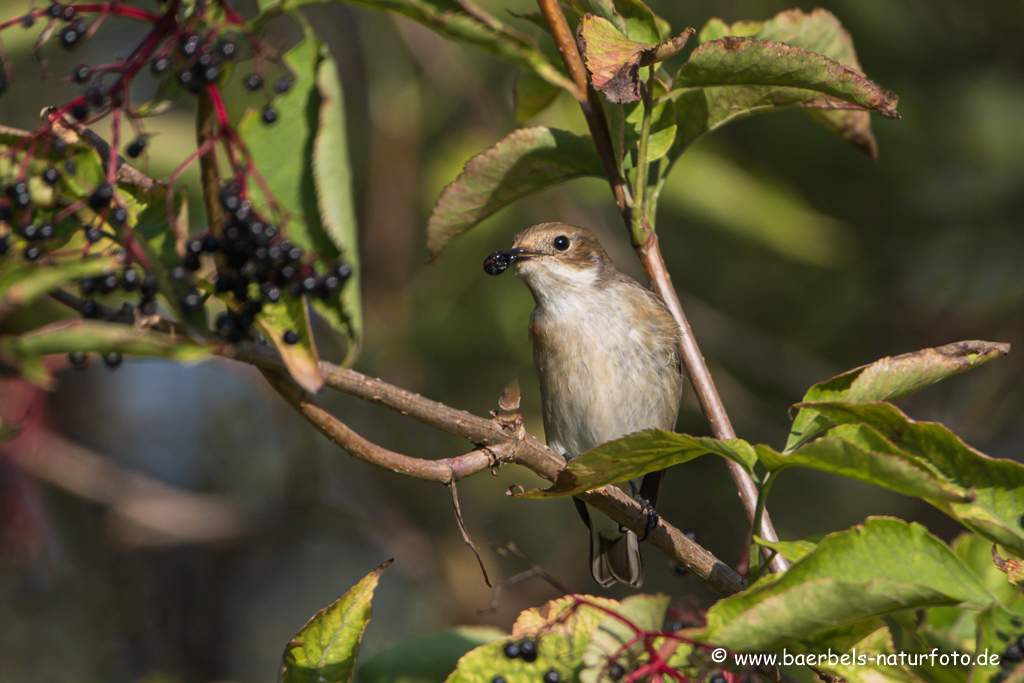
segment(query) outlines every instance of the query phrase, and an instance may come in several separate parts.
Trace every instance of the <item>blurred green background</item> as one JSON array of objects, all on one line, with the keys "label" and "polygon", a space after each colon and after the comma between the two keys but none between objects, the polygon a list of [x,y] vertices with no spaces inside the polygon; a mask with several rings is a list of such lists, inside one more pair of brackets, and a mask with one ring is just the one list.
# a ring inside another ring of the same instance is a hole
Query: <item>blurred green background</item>
[{"label": "blurred green background", "polygon": [[[0,560],[0,660],[7,681],[264,681],[273,679],[283,647],[306,619],[387,558],[397,559],[382,580],[363,650],[367,656],[397,641],[457,624],[493,624],[507,629],[518,611],[558,595],[538,578],[507,585],[490,611],[492,594],[458,532],[447,489],[374,469],[334,448],[287,408],[253,371],[221,360],[190,367],[153,360],[129,359],[114,373],[96,363],[83,372],[62,372],[58,388],[32,405],[53,436],[39,441],[29,464],[0,460],[3,556]],[[787,431],[788,409],[812,383],[881,357],[966,339],[1012,342],[1012,355],[900,402],[915,419],[942,421],[972,445],[993,456],[1018,458],[1024,430],[1021,355],[1024,321],[1024,3],[1001,0],[906,0],[883,3],[822,0],[852,34],[866,75],[899,94],[902,121],[873,119],[881,157],[873,162],[794,111],[742,121],[703,140],[684,156],[662,198],[657,224],[666,262],[739,436],[780,447]],[[435,263],[427,265],[423,225],[438,194],[471,156],[513,130],[514,68],[387,14],[336,4],[308,10],[343,71],[360,231],[366,338],[355,369],[484,416],[510,381],[519,380],[527,429],[540,436],[539,397],[526,330],[532,299],[515,277],[487,278],[481,260],[533,223],[557,219],[595,229],[622,270],[643,278],[604,182],[576,180],[505,209],[454,244]],[[586,568],[587,534],[568,501],[513,501],[505,488],[539,483],[532,473],[509,467],[459,483],[462,513],[493,577],[501,580],[526,568],[522,561],[493,554],[489,543],[511,541],[575,591],[596,592]],[[769,505],[783,540],[820,535],[882,513],[920,521],[948,540],[958,526],[925,505],[875,488],[816,473],[789,470],[774,487]],[[2,34],[16,81],[0,101],[0,124],[34,128],[41,107],[68,99],[64,77],[78,61],[97,63],[127,54],[143,32],[137,25],[113,23],[70,56],[51,43],[43,49],[50,78],[43,82],[29,48],[39,29],[12,28]],[[740,561],[746,541],[745,519],[723,463],[708,456],[669,472],[658,511],[731,565]],[[456,456],[472,446],[346,396],[326,395],[323,402],[356,431],[390,449],[428,459]],[[677,30],[709,20],[766,19],[793,5],[785,1],[653,2],[652,8]],[[154,137],[142,170],[164,176],[193,149],[191,100],[181,97],[173,111],[146,125]],[[707,607],[714,595],[647,550],[647,591],[668,591],[682,609]],[[535,122],[583,130],[576,105],[565,96]],[[533,3],[479,3],[533,36],[540,32],[503,11],[532,12]],[[709,433],[694,400],[687,396],[679,421],[680,432]],[[2,1],[0,20],[24,13],[28,3]],[[263,104],[234,88],[234,107]],[[140,99],[154,88],[147,75],[136,84]],[[272,40],[288,41],[288,26],[277,26]],[[324,356],[339,355],[325,340]]]}]

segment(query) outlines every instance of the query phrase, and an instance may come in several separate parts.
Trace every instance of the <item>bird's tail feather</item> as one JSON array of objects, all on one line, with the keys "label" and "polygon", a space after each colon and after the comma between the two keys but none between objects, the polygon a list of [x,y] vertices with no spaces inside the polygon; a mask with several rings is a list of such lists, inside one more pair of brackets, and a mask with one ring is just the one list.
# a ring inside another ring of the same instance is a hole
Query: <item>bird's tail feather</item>
[{"label": "bird's tail feather", "polygon": [[610,538],[599,532],[598,525],[594,524],[591,530],[591,571],[596,582],[606,587],[617,581],[628,584],[636,588],[641,588],[644,577],[642,560],[637,537],[631,530]]}]

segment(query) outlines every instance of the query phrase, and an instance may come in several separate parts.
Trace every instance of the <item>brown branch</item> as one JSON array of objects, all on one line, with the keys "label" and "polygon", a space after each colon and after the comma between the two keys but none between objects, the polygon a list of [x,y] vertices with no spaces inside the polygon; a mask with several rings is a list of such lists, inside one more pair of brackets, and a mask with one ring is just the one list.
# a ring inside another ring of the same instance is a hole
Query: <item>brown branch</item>
[{"label": "brown branch", "polygon": [[[730,439],[736,436],[684,313],[661,255],[656,235],[642,216],[645,240],[634,245],[653,288],[663,299],[682,330],[680,347],[683,361],[700,404],[716,438]],[[558,47],[564,63],[579,88],[588,93],[586,101],[577,96],[608,177],[614,197],[629,231],[632,226],[632,211],[644,212],[644,207],[626,205],[624,192],[624,181],[618,171],[610,136],[597,93],[591,86],[575,41],[567,39],[568,24],[557,0],[537,0]],[[749,521],[754,524],[758,497],[756,486],[746,471],[737,463],[726,461]],[[777,535],[766,510],[763,510],[759,535],[768,540],[777,540]],[[788,562],[779,554],[770,561],[771,568],[778,572],[788,568]]]},{"label": "brown branch", "polygon": [[[356,372],[321,361],[319,365],[327,386],[386,407],[441,430],[474,441],[482,434],[486,435],[487,445],[464,455],[439,461],[424,460],[385,449],[363,438],[331,415],[284,373],[284,364],[273,349],[243,342],[232,352],[228,346],[220,355],[253,364],[259,368],[275,390],[326,437],[355,457],[397,473],[446,484],[453,482],[502,462],[514,462],[553,482],[565,465],[565,461],[522,429],[507,429],[500,424],[502,417],[489,420],[450,407]],[[647,540],[661,552],[688,569],[713,590],[722,595],[730,595],[745,589],[745,580],[704,548],[690,540],[680,530],[660,519]],[[643,535],[647,516],[642,506],[615,486],[605,486],[582,495],[588,503],[627,528]]]}]

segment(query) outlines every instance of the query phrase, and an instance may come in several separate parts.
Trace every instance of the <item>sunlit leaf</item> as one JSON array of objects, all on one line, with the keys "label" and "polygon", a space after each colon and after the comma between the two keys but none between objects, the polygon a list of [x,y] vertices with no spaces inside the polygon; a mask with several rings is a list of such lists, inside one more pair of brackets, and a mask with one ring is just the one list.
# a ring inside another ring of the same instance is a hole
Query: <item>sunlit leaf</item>
[{"label": "sunlit leaf", "polygon": [[10,259],[0,266],[0,318],[15,309],[30,304],[40,297],[63,285],[79,279],[98,275],[117,266],[117,260],[112,257],[98,257],[96,258],[76,258],[52,264],[31,264],[20,259]]},{"label": "sunlit leaf", "polygon": [[584,176],[603,177],[604,173],[599,158],[590,140],[565,131],[540,126],[516,130],[492,147],[469,160],[460,176],[443,190],[435,205],[427,226],[427,245],[432,258],[436,258],[449,242],[500,209],[516,200],[563,181]]},{"label": "sunlit leaf", "polygon": [[[1024,530],[1021,526],[1021,512],[1024,508],[1024,465],[1014,460],[991,458],[968,446],[943,424],[913,421],[889,403],[866,403],[858,404],[832,402],[810,404],[835,423],[865,426],[885,438],[906,459],[928,468],[951,485],[970,491],[975,500],[961,502],[924,498],[929,502],[970,529],[1014,552],[1019,557],[1024,557]],[[846,433],[845,438],[850,439],[856,434],[869,434],[866,428]],[[795,453],[813,446],[814,441]]]},{"label": "sunlit leaf", "polygon": [[848,624],[897,611],[936,605],[962,604],[984,608],[996,600],[942,541],[932,535],[922,526],[888,518],[870,518],[857,527],[825,537],[816,548],[790,567],[784,574],[766,577],[744,592],[721,600],[708,611],[707,639],[714,644],[741,651],[776,650],[790,642]]},{"label": "sunlit leaf", "polygon": [[285,651],[278,683],[347,683],[352,680],[359,647],[365,629],[372,615],[372,599],[382,573],[391,563],[390,559],[365,577],[336,602],[318,612],[296,635]]},{"label": "sunlit leaf", "polygon": [[583,670],[580,675],[580,683],[596,683],[600,680],[609,681],[606,672],[609,661],[615,661],[627,671],[632,670],[647,654],[644,644],[637,640],[635,627],[645,632],[656,632],[662,630],[670,600],[669,596],[661,594],[649,595],[640,594],[624,598],[615,612],[618,616],[607,615],[596,628],[582,657]]},{"label": "sunlit leaf", "polygon": [[810,552],[816,547],[816,543],[806,540],[783,542],[785,541],[768,541],[755,535],[752,540],[757,544],[776,550],[781,555],[791,562],[796,562]]},{"label": "sunlit leaf", "polygon": [[[820,401],[843,401],[855,403],[871,401],[890,401],[910,394],[944,379],[974,368],[1009,352],[1009,344],[979,341],[963,341],[939,347],[925,349],[893,357],[886,357],[875,362],[846,372],[811,387],[802,399],[804,403]],[[831,426],[831,421],[810,408],[802,408],[793,422],[785,452],[790,451]]]},{"label": "sunlit leaf", "polygon": [[856,71],[829,57],[784,43],[730,36],[701,44],[694,50],[675,78],[669,96],[676,98],[679,128],[671,156],[675,158],[699,137],[729,122],[763,112],[797,106],[816,109],[850,109],[871,111],[892,118],[898,118],[895,95],[881,88]]},{"label": "sunlit leaf", "polygon": [[214,350],[212,346],[198,342],[185,335],[175,335],[132,327],[128,325],[94,320],[71,319],[56,323],[5,341],[6,347],[23,356],[40,356],[59,353],[82,352],[94,352],[101,353],[116,352],[128,355],[164,357],[184,361],[200,360],[210,356]]},{"label": "sunlit leaf", "polygon": [[[277,303],[265,303],[259,316],[257,316],[254,323],[257,328],[278,350],[292,378],[307,392],[316,393],[322,388],[324,380],[318,366],[319,356],[313,341],[309,323],[308,310],[304,299],[283,295]],[[286,339],[292,332],[295,336],[293,344]]]},{"label": "sunlit leaf", "polygon": [[757,459],[754,447],[740,439],[722,440],[706,437],[696,437],[654,429],[639,432],[602,444],[572,460],[559,474],[555,482],[547,489],[536,489],[520,495],[529,498],[554,497],[572,495],[606,485],[624,481],[694,459],[708,453],[714,453],[738,462],[749,471]]}]

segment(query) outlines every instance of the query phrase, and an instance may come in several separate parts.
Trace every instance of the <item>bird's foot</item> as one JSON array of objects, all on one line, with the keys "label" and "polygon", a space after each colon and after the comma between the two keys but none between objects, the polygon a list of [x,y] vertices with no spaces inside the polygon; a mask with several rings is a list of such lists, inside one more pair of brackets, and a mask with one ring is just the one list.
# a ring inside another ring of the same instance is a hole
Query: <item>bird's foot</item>
[{"label": "bird's foot", "polygon": [[652,504],[646,499],[641,496],[637,487],[631,480],[629,483],[633,499],[641,505],[645,518],[644,534],[638,539],[640,543],[647,539],[660,520],[660,517]]}]

